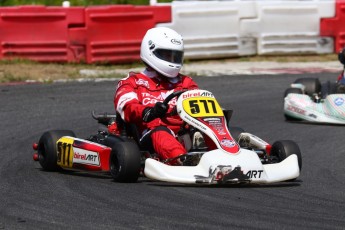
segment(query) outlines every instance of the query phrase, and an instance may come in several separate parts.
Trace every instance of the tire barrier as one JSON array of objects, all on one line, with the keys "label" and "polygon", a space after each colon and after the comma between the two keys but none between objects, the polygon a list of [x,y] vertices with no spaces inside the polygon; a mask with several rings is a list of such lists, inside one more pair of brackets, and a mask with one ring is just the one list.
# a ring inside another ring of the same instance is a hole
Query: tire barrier
[{"label": "tire barrier", "polygon": [[125,63],[139,60],[140,46],[141,39],[149,28],[165,26],[177,30],[185,39],[185,58],[190,59],[206,59],[254,55],[289,54],[319,54],[336,52],[345,46],[345,26],[342,22],[345,15],[345,0],[315,0],[311,1],[283,0],[253,1],[237,0],[235,1],[174,1],[170,3],[160,3],[148,6],[118,5],[83,7],[56,7],[34,6],[0,7],[0,59],[17,58],[25,58],[45,62],[73,62],[100,63]]}]

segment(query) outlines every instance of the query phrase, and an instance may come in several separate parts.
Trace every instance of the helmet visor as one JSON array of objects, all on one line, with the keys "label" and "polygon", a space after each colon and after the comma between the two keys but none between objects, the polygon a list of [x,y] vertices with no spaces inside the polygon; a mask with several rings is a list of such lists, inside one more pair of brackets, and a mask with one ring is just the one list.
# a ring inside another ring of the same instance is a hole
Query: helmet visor
[{"label": "helmet visor", "polygon": [[164,60],[165,61],[178,64],[182,64],[183,58],[183,53],[182,51],[172,50],[161,49],[157,49],[153,51],[154,55],[160,59]]}]

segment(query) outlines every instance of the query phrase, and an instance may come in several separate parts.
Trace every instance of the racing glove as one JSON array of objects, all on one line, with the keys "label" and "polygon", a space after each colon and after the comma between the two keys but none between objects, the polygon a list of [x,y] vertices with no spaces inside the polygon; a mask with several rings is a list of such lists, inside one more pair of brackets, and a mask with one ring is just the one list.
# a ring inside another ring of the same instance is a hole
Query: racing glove
[{"label": "racing glove", "polygon": [[142,114],[142,118],[144,122],[149,122],[155,119],[156,118],[162,118],[166,113],[168,109],[168,106],[161,102],[157,102],[154,107],[148,107],[144,109]]}]

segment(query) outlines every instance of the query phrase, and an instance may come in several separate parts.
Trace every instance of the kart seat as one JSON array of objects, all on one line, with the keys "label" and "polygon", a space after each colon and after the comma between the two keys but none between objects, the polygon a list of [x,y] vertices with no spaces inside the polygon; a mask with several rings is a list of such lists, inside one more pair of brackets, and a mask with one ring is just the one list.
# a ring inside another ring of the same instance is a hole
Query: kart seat
[{"label": "kart seat", "polygon": [[138,130],[135,124],[133,123],[127,123],[121,118],[120,114],[116,113],[116,123],[120,131],[120,135],[134,140],[139,146],[140,135]]}]

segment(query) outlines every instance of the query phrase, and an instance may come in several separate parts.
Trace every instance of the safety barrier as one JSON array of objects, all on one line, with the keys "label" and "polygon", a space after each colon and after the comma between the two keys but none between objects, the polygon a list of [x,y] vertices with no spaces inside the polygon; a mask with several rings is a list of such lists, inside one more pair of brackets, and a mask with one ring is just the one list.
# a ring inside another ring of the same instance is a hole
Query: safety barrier
[{"label": "safety barrier", "polygon": [[75,62],[84,61],[88,63],[116,63],[136,61],[140,59],[140,44],[144,35],[149,28],[166,26],[176,30],[184,37],[185,45],[185,57],[189,59],[219,58],[236,56],[295,53],[332,53],[339,50],[345,46],[345,26],[344,22],[345,6],[345,0],[311,0],[305,1],[271,0],[265,1],[241,0],[231,1],[174,1],[170,3],[161,3],[149,6],[117,5],[86,7],[52,7],[36,6],[0,7],[0,59],[17,57],[49,62]]},{"label": "safety barrier", "polygon": [[0,49],[0,58],[28,58],[33,60],[50,62],[48,61],[60,62],[75,61],[78,54],[78,44],[73,44],[69,37],[69,30],[74,27],[83,25],[84,16],[84,9],[81,7],[68,8],[56,7],[32,6],[23,6],[19,7],[0,7],[0,29],[1,33],[0,40],[1,44]]},{"label": "safety barrier", "polygon": [[149,28],[153,28],[156,24],[171,21],[171,6],[147,6],[115,5],[111,6],[90,7],[86,8],[82,7],[56,7],[34,6],[6,7],[0,7],[0,31],[2,31],[0,38],[1,45],[0,50],[0,59],[9,58],[25,58],[38,61],[49,62],[75,62],[84,61],[88,63],[103,62],[126,62],[139,60],[140,46],[141,39]]},{"label": "safety barrier", "polygon": [[331,17],[334,13],[334,1],[256,1],[257,18],[253,19],[241,20],[241,28],[242,36],[253,36],[257,38],[257,54],[261,55],[266,54],[303,53],[332,53],[333,47],[333,40],[330,38],[322,38],[320,35],[320,19],[323,17]]},{"label": "safety barrier", "polygon": [[335,40],[334,52],[338,52],[343,48],[345,47],[345,22],[344,24],[345,18],[345,1],[343,0],[337,0],[336,3],[335,12],[336,10],[335,16],[332,18],[327,18],[321,19],[320,34],[323,36],[329,36],[334,38]]},{"label": "safety barrier", "polygon": [[177,31],[183,35],[185,46],[185,57],[191,59],[219,57],[223,57],[247,55],[252,55],[256,53],[255,39],[248,37],[240,37],[240,26],[239,22],[244,18],[255,17],[254,5],[254,1],[223,1],[181,2],[171,2],[173,19],[171,23],[158,24],[159,27],[163,26],[171,28]]},{"label": "safety barrier", "polygon": [[169,23],[158,24],[157,27],[164,26],[174,29],[183,34],[185,42],[185,57],[192,59],[203,58],[239,56],[257,54],[261,55],[268,54],[299,53],[332,53],[333,49],[333,39],[330,37],[320,37],[320,19],[324,17],[330,17],[334,16],[335,0],[325,1],[281,1],[211,1],[205,2],[201,1],[173,2],[172,7],[173,21]]},{"label": "safety barrier", "polygon": [[170,6],[138,6],[125,5],[121,6],[95,7],[87,7],[85,11],[86,20],[85,22],[87,26],[86,31],[87,45],[86,43],[87,56],[86,58],[88,63],[103,62],[117,62],[115,63],[134,61],[140,59],[140,47],[141,41],[147,30],[154,27],[158,23],[168,22],[171,21],[171,10]]}]

